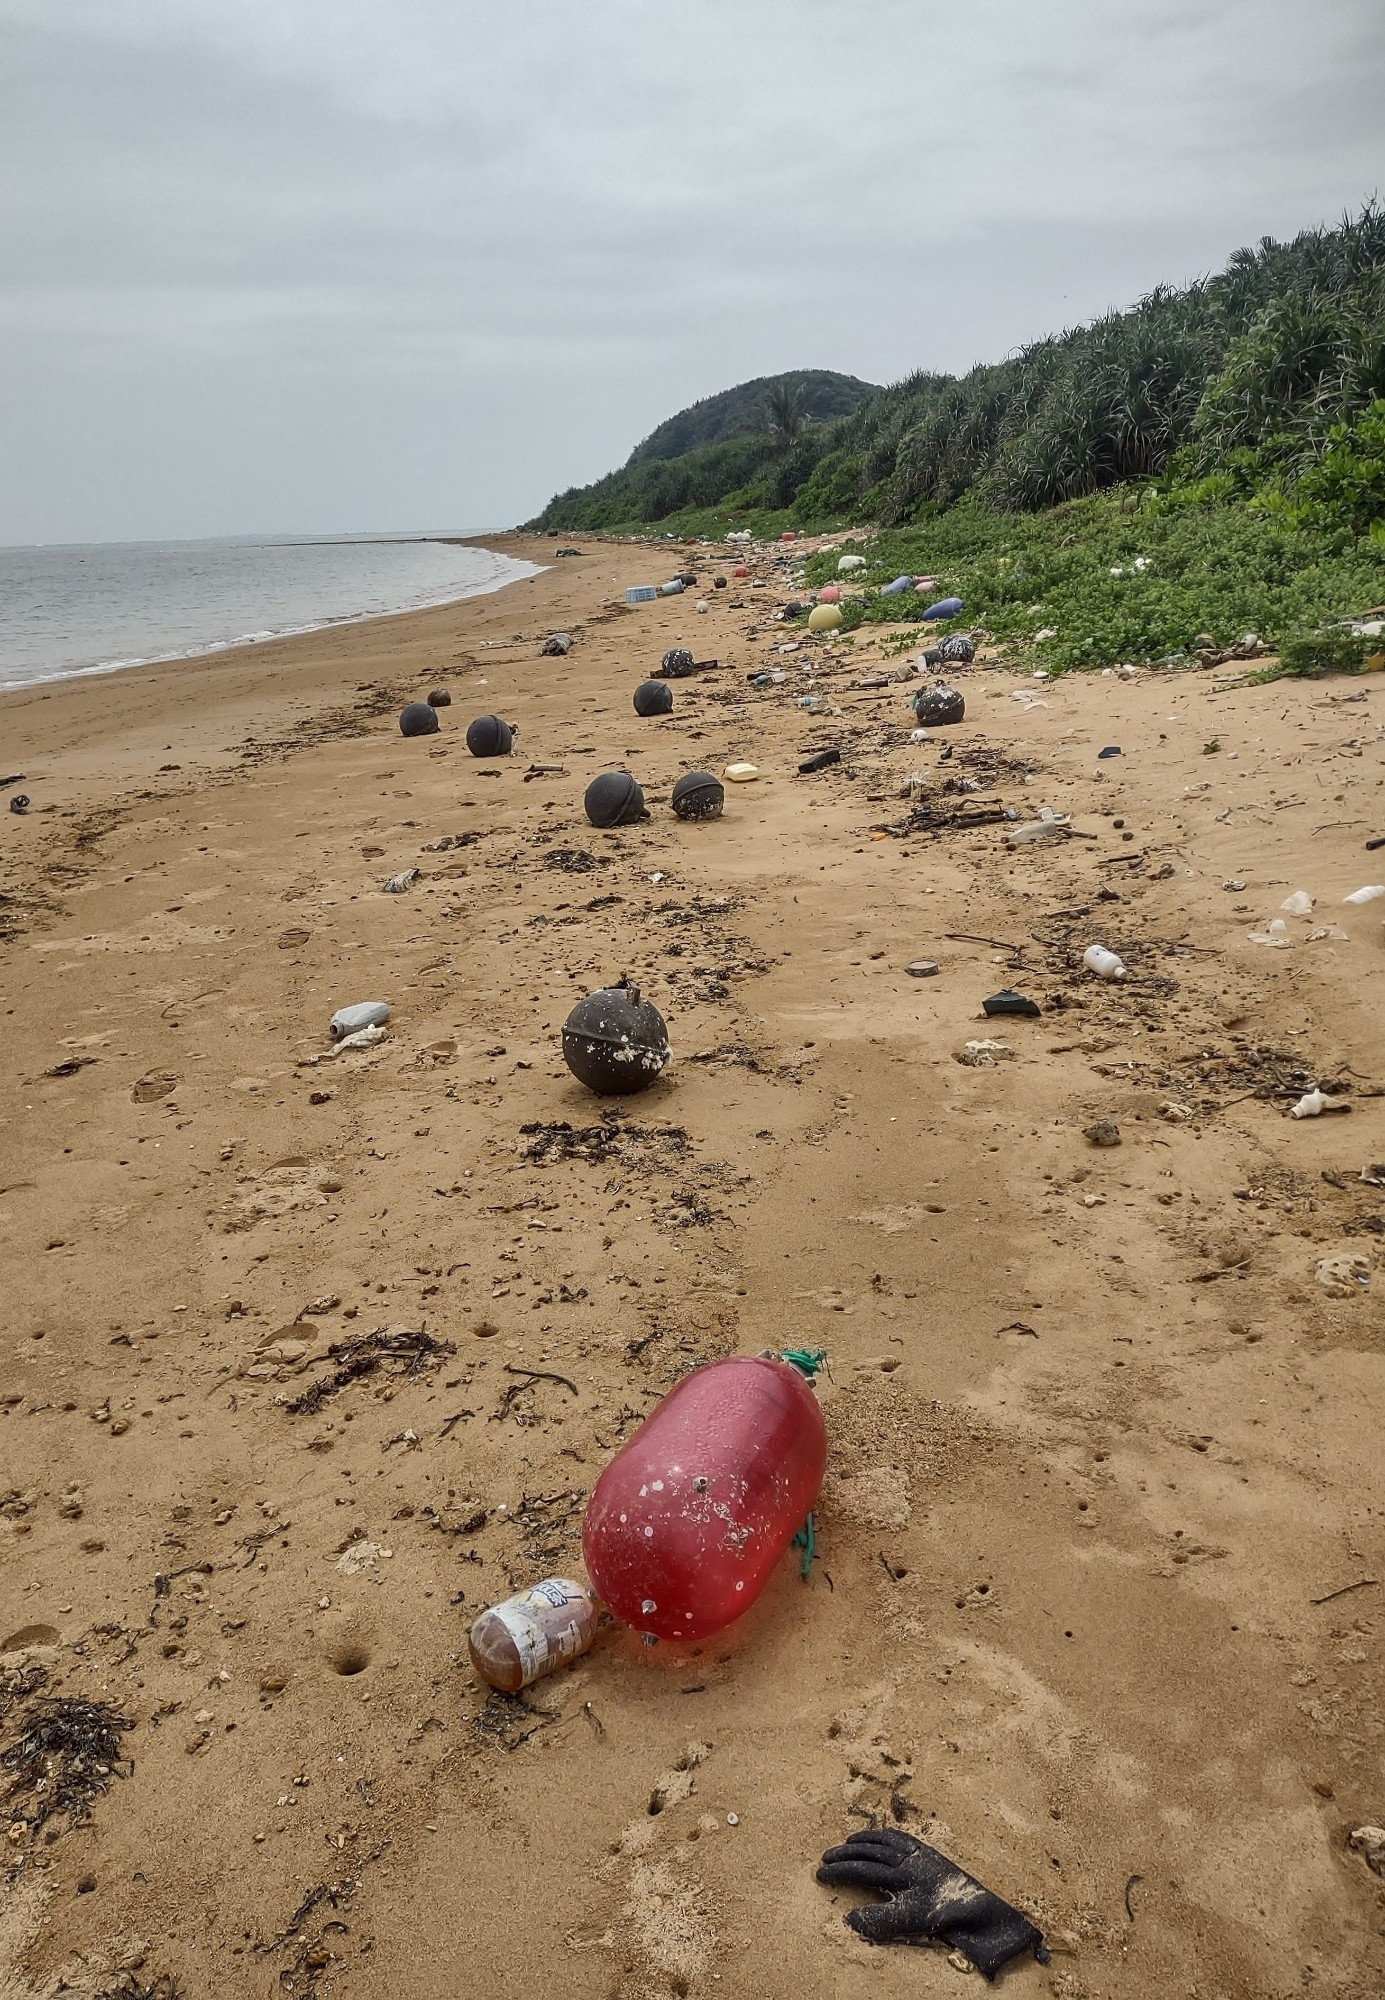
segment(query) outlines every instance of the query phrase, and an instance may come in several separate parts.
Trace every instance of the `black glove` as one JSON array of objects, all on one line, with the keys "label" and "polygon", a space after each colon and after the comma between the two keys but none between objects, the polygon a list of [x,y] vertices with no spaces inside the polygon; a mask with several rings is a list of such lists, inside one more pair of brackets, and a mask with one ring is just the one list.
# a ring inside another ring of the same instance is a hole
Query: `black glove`
[{"label": "black glove", "polygon": [[1010,1958],[1031,1947],[1040,1963],[1049,1962],[1041,1931],[1020,1913],[929,1846],[901,1831],[882,1827],[852,1833],[845,1844],[828,1850],[817,1872],[817,1881],[829,1886],[870,1888],[888,1899],[883,1904],[862,1906],[846,1913],[845,1922],[869,1943],[882,1944],[901,1939],[937,1938],[963,1953],[989,1980]]}]

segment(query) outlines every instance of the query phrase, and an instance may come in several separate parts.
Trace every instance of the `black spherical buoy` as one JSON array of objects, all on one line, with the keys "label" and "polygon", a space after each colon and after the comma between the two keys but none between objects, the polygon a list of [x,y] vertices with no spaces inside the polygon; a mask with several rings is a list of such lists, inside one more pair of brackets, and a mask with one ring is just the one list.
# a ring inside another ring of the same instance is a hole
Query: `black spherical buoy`
[{"label": "black spherical buoy", "polygon": [[633,703],[637,715],[646,718],[670,714],[674,707],[674,697],[666,682],[652,678],[640,684],[634,692]]},{"label": "black spherical buoy", "polygon": [[937,649],[941,660],[945,662],[969,664],[974,660],[975,646],[969,635],[961,633],[954,633],[943,639]]},{"label": "black spherical buoy", "polygon": [[432,691],[427,697],[427,704],[435,709],[451,705],[451,694],[446,688],[439,688]]},{"label": "black spherical buoy", "polygon": [[598,1094],[626,1095],[642,1090],[654,1083],[671,1057],[666,1025],[658,1010],[642,997],[638,987],[625,982],[590,995],[578,1002],[567,1018],[561,1035],[565,1062],[579,1081]]},{"label": "black spherical buoy", "polygon": [[672,790],[671,803],[674,814],[682,820],[701,820],[714,818],[720,815],[723,809],[725,796],[723,784],[714,776],[705,772],[696,771],[686,773],[677,780]]},{"label": "black spherical buoy", "polygon": [[584,796],[584,808],[589,821],[594,827],[607,828],[631,824],[638,820],[644,812],[644,797],[641,787],[627,772],[608,772],[600,775],[591,782]]},{"label": "black spherical buoy", "polygon": [[661,673],[663,678],[669,679],[686,677],[693,673],[695,666],[694,656],[691,651],[685,648],[672,648],[664,654],[661,664]]},{"label": "black spherical buoy", "polygon": [[960,692],[940,682],[930,688],[918,691],[913,700],[913,706],[919,725],[925,727],[943,726],[959,723],[964,719],[965,709],[964,697]]},{"label": "black spherical buoy", "polygon": [[439,732],[440,726],[436,712],[427,702],[414,702],[407,705],[400,714],[399,723],[402,734],[406,737],[417,737]]},{"label": "black spherical buoy", "polygon": [[466,734],[467,748],[474,757],[481,758],[508,756],[511,752],[514,730],[510,725],[496,715],[484,715],[474,719],[469,725]]}]

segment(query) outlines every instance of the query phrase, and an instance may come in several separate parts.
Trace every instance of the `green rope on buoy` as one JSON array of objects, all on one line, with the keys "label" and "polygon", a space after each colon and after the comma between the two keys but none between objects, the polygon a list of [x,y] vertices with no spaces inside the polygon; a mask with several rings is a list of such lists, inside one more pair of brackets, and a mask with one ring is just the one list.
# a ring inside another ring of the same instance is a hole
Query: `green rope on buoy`
[{"label": "green rope on buoy", "polygon": [[823,1349],[810,1350],[806,1349],[780,1351],[780,1358],[797,1368],[806,1377],[811,1381],[823,1367],[827,1358],[827,1350]]},{"label": "green rope on buoy", "polygon": [[803,1526],[793,1537],[792,1546],[802,1551],[800,1569],[803,1580],[809,1581],[811,1573],[812,1565],[816,1555],[814,1514],[810,1511]]}]

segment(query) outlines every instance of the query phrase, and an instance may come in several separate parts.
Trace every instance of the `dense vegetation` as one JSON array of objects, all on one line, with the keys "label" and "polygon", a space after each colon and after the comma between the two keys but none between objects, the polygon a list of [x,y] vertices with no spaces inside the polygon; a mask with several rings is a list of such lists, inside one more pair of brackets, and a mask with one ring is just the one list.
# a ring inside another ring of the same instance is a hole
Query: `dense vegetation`
[{"label": "dense vegetation", "polygon": [[[1179,290],[1160,287],[1137,305],[956,377],[923,373],[869,395],[848,413],[812,422],[789,377],[742,386],[662,426],[619,473],[555,498],[532,525],[539,529],[719,535],[736,525],[764,534],[873,524],[867,585],[906,571],[929,571],[967,601],[967,617],[1058,667],[1158,658],[1187,649],[1202,631],[1225,645],[1249,629],[1276,643],[1385,600],[1385,212],[1375,200],[1337,226],[1235,253],[1224,271]],[[916,597],[872,599],[850,607],[848,621],[918,616]],[[719,404],[737,411],[738,435],[718,435],[719,419],[676,427]],[[670,458],[649,453],[685,439],[692,445]]]},{"label": "dense vegetation", "polygon": [[[1374,465],[1379,442],[1358,429],[1374,400],[1385,399],[1385,211],[1371,201],[1355,219],[1235,253],[1222,273],[1179,290],[1159,288],[1132,309],[1043,341],[961,377],[923,373],[874,393],[843,417],[786,428],[770,420],[768,385],[750,384],[696,407],[655,433],[620,472],[554,499],[532,526],[559,529],[639,528],[694,510],[781,513],[805,528],[872,520],[891,527],[917,521],[973,492],[998,511],[1037,510],[1124,482],[1168,475],[1229,477],[1241,492],[1292,487],[1333,448],[1339,453],[1338,483],[1365,485],[1367,512],[1375,473],[1352,470],[1350,457]],[[730,438],[688,420],[725,402],[748,427]],[[685,435],[690,445],[674,458],[662,454]]]},{"label": "dense vegetation", "polygon": [[691,405],[657,427],[631,454],[629,466],[653,459],[668,460],[702,448],[766,432],[776,416],[796,411],[799,430],[808,422],[849,416],[879,389],[855,377],[824,370],[794,370],[778,376],[756,378]]}]

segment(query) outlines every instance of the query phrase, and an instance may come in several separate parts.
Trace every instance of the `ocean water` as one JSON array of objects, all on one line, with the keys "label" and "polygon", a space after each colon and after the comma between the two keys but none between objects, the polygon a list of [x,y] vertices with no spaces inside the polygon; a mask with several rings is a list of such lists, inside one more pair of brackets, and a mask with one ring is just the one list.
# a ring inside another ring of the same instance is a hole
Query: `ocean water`
[{"label": "ocean water", "polygon": [[537,567],[485,549],[459,546],[437,537],[282,538],[0,548],[0,689],[168,659],[191,658],[232,646],[479,595],[534,572]]}]

